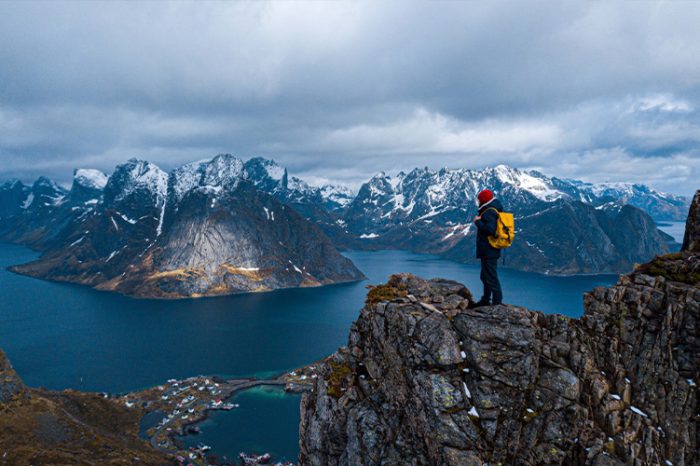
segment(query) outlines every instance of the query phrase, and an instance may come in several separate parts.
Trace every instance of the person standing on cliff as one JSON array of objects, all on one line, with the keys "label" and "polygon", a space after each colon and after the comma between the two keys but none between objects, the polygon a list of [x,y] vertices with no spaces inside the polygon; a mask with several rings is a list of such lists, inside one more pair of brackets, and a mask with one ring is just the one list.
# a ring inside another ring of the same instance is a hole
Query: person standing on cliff
[{"label": "person standing on cliff", "polygon": [[500,201],[495,198],[492,191],[485,189],[478,194],[476,202],[478,207],[478,214],[474,219],[474,223],[477,229],[476,250],[476,257],[481,261],[481,271],[480,278],[483,284],[483,295],[479,301],[474,303],[472,307],[486,306],[490,304],[495,305],[502,303],[502,291],[497,272],[497,266],[498,260],[501,256],[501,251],[490,244],[488,237],[496,234],[499,212],[503,212],[503,207]]}]

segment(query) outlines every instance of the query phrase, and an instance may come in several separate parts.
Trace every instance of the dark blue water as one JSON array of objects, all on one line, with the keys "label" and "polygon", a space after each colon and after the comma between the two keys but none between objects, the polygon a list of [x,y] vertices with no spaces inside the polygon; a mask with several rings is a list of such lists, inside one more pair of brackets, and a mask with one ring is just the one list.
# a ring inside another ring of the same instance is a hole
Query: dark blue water
[{"label": "dark blue water", "polygon": [[[28,261],[36,257],[35,253],[23,247],[0,243],[0,343],[27,384],[55,389],[71,388],[95,391],[124,392],[159,384],[170,378],[182,378],[199,374],[217,374],[222,376],[275,374],[319,359],[346,343],[349,326],[356,317],[364,300],[366,283],[382,283],[392,273],[404,271],[427,277],[439,276],[458,280],[480,294],[479,269],[430,256],[399,251],[351,252],[347,254],[369,278],[368,282],[227,297],[174,301],[134,299],[75,285],[53,283],[9,273],[4,267]],[[508,270],[501,270],[506,302],[577,317],[582,311],[582,293],[596,286],[614,283],[616,276],[554,277]],[[237,454],[245,445],[237,441],[259,427],[262,436],[268,430],[260,426],[280,425],[289,435],[284,437],[278,429],[269,431],[269,450],[292,457],[297,447],[298,397],[281,398],[288,406],[291,414],[264,411],[268,400],[255,392],[243,396],[259,410],[231,412],[231,423],[224,422],[225,414],[211,420],[222,423],[222,429],[206,429],[205,440],[209,443],[208,432],[217,431],[222,443],[211,446],[228,450],[225,454]]]}]

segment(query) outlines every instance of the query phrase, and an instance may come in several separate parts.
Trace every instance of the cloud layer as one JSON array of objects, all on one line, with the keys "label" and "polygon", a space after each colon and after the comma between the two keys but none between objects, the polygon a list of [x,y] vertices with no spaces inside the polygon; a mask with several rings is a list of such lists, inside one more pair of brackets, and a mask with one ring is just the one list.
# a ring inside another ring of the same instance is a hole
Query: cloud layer
[{"label": "cloud layer", "polygon": [[77,165],[110,170],[115,164],[133,156],[149,159],[166,168],[221,152],[272,157],[303,177],[356,184],[380,170],[395,171],[421,166],[480,167],[502,163],[593,181],[640,181],[673,193],[688,194],[700,186],[700,32],[700,4],[693,2],[286,2],[148,3],[136,9],[132,3],[0,2],[0,178],[49,174],[64,182]]}]

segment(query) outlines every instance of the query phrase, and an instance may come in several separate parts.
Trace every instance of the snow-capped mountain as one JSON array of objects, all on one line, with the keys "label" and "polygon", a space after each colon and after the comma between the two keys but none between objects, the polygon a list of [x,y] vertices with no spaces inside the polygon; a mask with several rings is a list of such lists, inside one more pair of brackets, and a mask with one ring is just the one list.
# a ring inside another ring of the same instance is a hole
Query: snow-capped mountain
[{"label": "snow-capped mountain", "polygon": [[313,186],[298,178],[289,175],[286,169],[281,167],[274,161],[261,158],[254,158],[247,161],[244,165],[246,178],[258,188],[270,194],[283,203],[290,206],[301,215],[321,228],[337,247],[345,248],[352,243],[352,237],[343,229],[341,216],[343,210],[349,203],[349,199],[352,195],[349,189],[341,186],[327,185],[320,188]]},{"label": "snow-capped mountain", "polygon": [[397,248],[441,254],[454,259],[468,262],[474,260],[474,230],[472,220],[478,211],[474,202],[479,191],[486,188],[493,190],[509,211],[515,212],[518,241],[507,253],[510,265],[522,269],[554,273],[614,272],[628,268],[635,262],[642,262],[659,253],[667,251],[672,240],[658,229],[649,215],[621,200],[602,196],[589,199],[585,202],[560,180],[551,179],[537,172],[528,172],[501,165],[482,170],[455,169],[435,171],[423,168],[392,177],[384,173],[378,174],[361,187],[357,196],[344,212],[341,222],[347,232],[354,240],[353,247],[372,248]]},{"label": "snow-capped mountain", "polygon": [[349,205],[355,197],[355,193],[350,188],[341,185],[325,184],[320,187],[321,195],[326,202],[328,207],[332,209],[341,209]]},{"label": "snow-capped mountain", "polygon": [[258,157],[248,160],[244,165],[245,177],[258,188],[273,195],[283,202],[290,204],[309,204],[322,205],[329,210],[338,210],[348,205],[354,197],[352,190],[344,186],[327,184],[320,187],[313,186],[297,177],[289,176],[287,169],[278,165],[275,161]]},{"label": "snow-capped mountain", "polygon": [[75,203],[87,203],[85,202],[97,203],[101,198],[108,179],[107,175],[98,170],[92,169],[76,169],[74,173],[73,181],[69,195],[69,199]]},{"label": "snow-capped mountain", "polygon": [[552,178],[551,182],[553,186],[575,199],[579,199],[583,202],[599,205],[612,202],[622,205],[628,204],[639,208],[645,211],[656,221],[685,221],[691,201],[685,197],[662,193],[642,184],[622,183],[605,183],[595,184],[582,182],[577,180]]},{"label": "snow-capped mountain", "polygon": [[416,169],[407,174],[399,173],[395,178],[381,172],[362,186],[357,196],[348,207],[343,220],[347,223],[349,231],[357,235],[380,235],[383,230],[391,229],[398,225],[406,225],[418,222],[453,227],[470,225],[465,213],[475,211],[474,200],[479,191],[487,187],[493,190],[506,205],[517,205],[524,214],[540,211],[547,205],[568,196],[541,179],[519,170],[500,165],[486,170],[472,170],[464,169],[432,171],[426,168]]},{"label": "snow-capped mountain", "polygon": [[[461,261],[472,261],[476,193],[488,186],[516,216],[518,240],[508,252],[508,262],[512,267],[554,273],[584,273],[622,270],[670,248],[671,238],[657,230],[648,212],[674,217],[683,212],[684,198],[662,194],[642,185],[599,185],[550,177],[535,171],[529,172],[502,165],[481,170],[419,168],[393,176],[381,172],[362,186],[356,196],[346,187],[329,185],[315,187],[292,175],[274,161],[258,157],[245,161],[229,154],[187,164],[166,173],[148,162],[133,159],[117,167],[110,178],[95,170],[76,170],[70,193],[43,177],[30,188],[15,180],[0,186],[0,220],[0,237],[44,250],[83,241],[86,219],[91,219],[90,228],[101,232],[90,240],[96,256],[114,265],[120,258],[145,257],[165,244],[183,251],[177,260],[152,258],[156,267],[166,269],[199,263],[192,245],[200,240],[199,222],[212,222],[209,216],[222,207],[231,215],[236,196],[268,195],[296,215],[320,228],[338,248],[376,249],[399,248],[440,254]],[[281,211],[265,204],[261,211],[269,222]],[[255,217],[242,204],[239,218]],[[222,246],[215,242],[199,246],[209,251]],[[69,243],[62,243],[65,231],[73,231]],[[299,226],[298,218],[284,220]],[[178,243],[181,238],[189,238],[189,243]],[[241,235],[254,235],[253,229]],[[178,230],[174,237],[167,233]]]},{"label": "snow-capped mountain", "polygon": [[[104,185],[104,192],[87,200],[76,187],[88,184],[97,190],[97,183],[86,183],[85,171],[76,171],[72,193],[63,196],[61,215],[54,213],[63,223],[60,233],[42,247],[44,253],[38,261],[12,268],[17,272],[55,280],[75,282],[144,297],[186,297],[269,290],[286,287],[313,286],[360,279],[362,275],[349,260],[340,255],[322,231],[291,208],[254,186],[249,180],[241,160],[230,155],[220,155],[210,160],[197,162],[180,167],[168,174],[150,162],[133,159],[117,167]],[[69,197],[75,192],[81,194],[80,202]],[[90,180],[101,180],[98,175]]]},{"label": "snow-capped mountain", "polygon": [[[67,202],[68,191],[50,179],[42,176],[35,181],[31,187],[26,187],[20,182],[15,180],[10,183],[6,183],[7,189],[0,189],[0,199],[5,198],[3,206],[0,210],[7,213],[0,223],[0,237],[6,240],[19,242],[34,247],[38,247],[42,244],[51,241],[66,222],[72,213]],[[9,204],[4,204],[6,200]]]}]

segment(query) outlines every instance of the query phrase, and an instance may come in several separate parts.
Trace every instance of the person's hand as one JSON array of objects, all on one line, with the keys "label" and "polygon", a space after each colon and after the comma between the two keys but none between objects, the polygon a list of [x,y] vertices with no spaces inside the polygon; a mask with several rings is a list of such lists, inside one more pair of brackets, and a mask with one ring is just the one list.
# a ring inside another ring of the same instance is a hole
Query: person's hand
[{"label": "person's hand", "polygon": [[474,217],[474,222],[481,220],[481,216],[478,215]]}]

